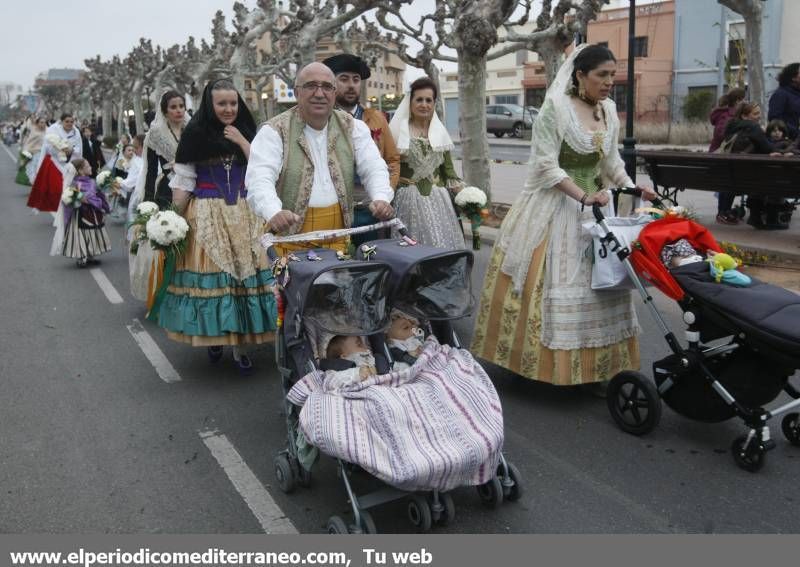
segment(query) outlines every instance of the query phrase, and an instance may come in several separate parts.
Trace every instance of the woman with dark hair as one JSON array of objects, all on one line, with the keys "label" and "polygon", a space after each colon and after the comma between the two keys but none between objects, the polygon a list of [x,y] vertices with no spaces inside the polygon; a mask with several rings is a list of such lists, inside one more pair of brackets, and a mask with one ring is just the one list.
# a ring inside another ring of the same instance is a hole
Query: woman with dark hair
[{"label": "woman with dark hair", "polygon": [[464,185],[455,172],[450,152],[453,147],[452,140],[435,112],[435,104],[438,94],[436,84],[427,77],[421,77],[411,84],[409,94],[404,98],[391,121],[390,128],[401,156],[400,177],[395,193],[394,204],[396,215],[407,227],[415,239],[422,244],[451,249],[464,247],[464,235],[453,205],[452,198]]},{"label": "woman with dark hair", "polygon": [[74,116],[70,113],[63,113],[58,121],[47,128],[40,153],[41,161],[28,201],[27,205],[35,210],[55,213],[58,209],[62,191],[63,176],[67,165],[70,160],[82,157],[82,138],[75,124]]},{"label": "woman with dark hair", "polygon": [[[731,153],[767,154],[773,156],[778,157],[783,155],[773,144],[760,124],[762,113],[759,105],[752,102],[742,102],[737,108],[733,117],[726,128],[723,146]],[[784,199],[777,197],[768,197],[749,195],[747,199],[747,206],[750,212],[747,223],[756,228],[769,230],[788,228],[793,208],[785,203]]]},{"label": "woman with dark hair", "polygon": [[791,63],[783,68],[777,78],[780,86],[772,95],[769,100],[768,119],[770,121],[778,119],[784,121],[789,131],[789,135],[792,140],[797,139],[800,132],[800,63]]},{"label": "woman with dark hair", "polygon": [[166,329],[171,339],[193,345],[207,347],[210,360],[215,363],[221,358],[223,345],[233,346],[233,359],[244,374],[253,368],[244,348],[247,344],[259,344],[273,340],[277,317],[271,269],[259,239],[267,230],[265,221],[256,216],[246,202],[245,175],[251,142],[256,132],[256,124],[246,105],[229,79],[210,82],[204,90],[201,103],[182,135],[175,158],[174,177],[169,185],[173,191],[173,202],[190,226],[186,251],[177,260],[176,267],[162,297],[157,297],[154,309],[159,325]]},{"label": "woman with dark hair", "polygon": [[[582,223],[593,222],[592,205],[601,205],[610,216],[608,187],[633,187],[617,148],[619,121],[614,102],[609,99],[617,63],[610,50],[600,45],[578,46],[562,66],[548,91],[535,124],[526,185],[503,222],[487,271],[472,346],[474,354],[528,378],[556,385],[596,384],[590,390],[604,396],[604,383],[621,370],[639,368],[638,324],[631,291],[596,291],[591,288],[592,240],[582,229]],[[653,196],[652,189],[644,189],[647,198]]]},{"label": "woman with dark hair", "polygon": [[[128,202],[128,222],[132,221],[136,214],[136,207],[144,201],[156,202],[162,210],[171,206],[172,194],[169,183],[173,173],[174,161],[179,139],[188,120],[185,110],[185,97],[173,89],[164,93],[160,99],[159,112],[145,137],[142,158],[141,172]],[[145,242],[138,246],[135,253],[129,254],[129,263],[131,292],[134,297],[142,301],[152,300],[152,290],[151,277],[157,258],[150,246]],[[132,231],[129,235],[129,240],[136,240]]]},{"label": "woman with dark hair", "polygon": [[83,134],[82,141],[82,150],[84,159],[86,159],[92,168],[92,177],[96,176],[99,171],[105,164],[105,158],[103,154],[100,142],[91,126],[86,126],[81,129]]}]

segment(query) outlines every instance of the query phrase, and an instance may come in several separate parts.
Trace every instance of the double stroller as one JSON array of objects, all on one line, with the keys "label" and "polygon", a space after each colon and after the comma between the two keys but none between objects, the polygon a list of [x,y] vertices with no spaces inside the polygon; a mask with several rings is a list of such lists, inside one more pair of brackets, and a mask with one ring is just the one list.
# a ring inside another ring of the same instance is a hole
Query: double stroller
[{"label": "double stroller", "polygon": [[[470,282],[473,255],[468,250],[450,251],[419,245],[409,238],[378,240],[362,246],[353,260],[324,248],[298,252],[288,258],[277,258],[272,245],[279,242],[315,241],[402,224],[395,220],[371,226],[278,238],[267,235],[262,241],[277,267],[276,276],[280,289],[276,358],[285,395],[283,403],[287,429],[287,445],[273,460],[279,487],[286,493],[311,485],[311,472],[320,452],[335,459],[353,517],[330,516],[327,533],[377,533],[369,508],[405,498],[408,519],[417,531],[428,532],[434,524],[446,525],[455,518],[455,505],[450,490],[462,486],[475,486],[480,500],[492,508],[522,495],[520,472],[502,456],[503,431],[502,408],[488,375],[459,342],[451,322],[469,314],[474,304]],[[331,360],[326,358],[326,345],[332,336],[363,337],[374,357],[376,375],[340,388],[330,388]],[[396,351],[389,348],[384,334],[393,308],[416,319],[425,336],[422,352],[410,366],[395,363]],[[380,489],[361,494],[356,487],[376,484],[369,477],[378,478]]]},{"label": "double stroller", "polygon": [[[690,263],[669,269],[661,261],[662,248],[681,239],[686,239],[698,253],[704,256],[707,251],[721,252],[721,248],[708,230],[690,220],[669,216],[646,225],[631,248],[622,245],[607,224],[599,207],[594,207],[594,216],[605,233],[604,239],[625,266],[629,276],[657,322],[671,351],[668,356],[653,363],[655,384],[640,372],[624,371],[613,377],[607,391],[608,408],[613,419],[622,430],[635,435],[643,435],[654,429],[660,420],[662,400],[677,413],[697,421],[715,423],[738,417],[748,428],[747,433],[733,440],[731,449],[736,465],[753,473],[763,467],[767,451],[774,447],[769,425],[770,419],[783,415],[782,430],[789,443],[800,447],[800,393],[789,381],[800,365],[800,296],[788,290],[753,279],[749,287],[735,287],[715,282],[705,262]],[[642,282],[648,282],[679,304],[686,327],[684,347],[668,327]],[[783,392],[793,399],[771,410],[763,408]]]}]

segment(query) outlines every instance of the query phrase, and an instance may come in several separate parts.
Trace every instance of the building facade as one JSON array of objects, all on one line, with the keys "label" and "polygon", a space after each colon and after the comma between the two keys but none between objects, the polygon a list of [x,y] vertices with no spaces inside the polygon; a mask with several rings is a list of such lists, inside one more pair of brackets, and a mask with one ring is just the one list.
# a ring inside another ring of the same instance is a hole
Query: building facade
[{"label": "building facade", "polygon": [[[745,69],[740,65],[743,45],[745,39],[744,22],[741,16],[721,6],[717,2],[690,0],[675,0],[675,61],[673,73],[673,119],[683,119],[683,102],[690,93],[702,91],[713,93],[715,99],[737,83],[740,71],[742,80],[746,83],[747,79]],[[776,76],[786,64],[800,60],[800,34],[797,29],[800,22],[800,3],[796,0],[771,0],[763,3],[762,46],[766,98],[778,87]]]},{"label": "building facade", "polygon": [[[663,122],[669,119],[674,38],[675,3],[671,0],[637,6],[636,11],[634,95],[635,117],[637,121]],[[617,68],[614,87],[611,97],[615,101],[622,120],[627,116],[626,99],[627,95],[628,41],[629,11],[627,7],[621,8],[616,4],[603,10],[595,21],[589,22],[586,42],[605,44],[617,57]],[[543,62],[536,62],[526,64],[523,82],[526,104],[537,107],[541,105],[546,91],[546,76]]]}]

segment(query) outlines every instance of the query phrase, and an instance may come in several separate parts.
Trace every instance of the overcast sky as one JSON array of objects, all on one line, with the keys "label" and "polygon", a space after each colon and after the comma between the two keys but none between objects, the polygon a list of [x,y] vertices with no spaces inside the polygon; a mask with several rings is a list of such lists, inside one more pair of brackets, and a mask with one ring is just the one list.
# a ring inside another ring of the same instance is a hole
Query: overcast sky
[{"label": "overcast sky", "polygon": [[[4,23],[0,36],[0,82],[14,82],[26,89],[32,86],[36,75],[50,68],[84,68],[83,61],[98,54],[105,60],[116,54],[124,57],[142,36],[152,39],[155,44],[166,46],[184,42],[191,35],[198,39],[210,37],[210,23],[216,11],[221,8],[230,22],[234,0],[79,0],[75,2],[64,0],[0,0],[0,22]],[[410,13],[420,14],[433,7],[433,0],[415,0]],[[248,6],[254,5],[254,0],[245,0]]]},{"label": "overcast sky", "polygon": [[[232,15],[233,0],[80,0],[73,2],[66,0],[0,0],[0,22],[4,23],[0,36],[0,82],[8,81],[30,88],[37,74],[48,69],[61,67],[82,68],[84,59],[100,54],[104,60],[116,54],[124,57],[141,37],[151,38],[156,45],[168,46],[185,42],[190,35],[200,38],[210,36],[210,23],[216,10],[222,9],[229,22]],[[413,22],[433,8],[434,0],[414,0],[413,5],[404,10]],[[254,0],[245,0],[247,6],[254,6]],[[639,0],[639,3],[648,3],[654,0]],[[412,78],[420,72],[410,71]]]}]

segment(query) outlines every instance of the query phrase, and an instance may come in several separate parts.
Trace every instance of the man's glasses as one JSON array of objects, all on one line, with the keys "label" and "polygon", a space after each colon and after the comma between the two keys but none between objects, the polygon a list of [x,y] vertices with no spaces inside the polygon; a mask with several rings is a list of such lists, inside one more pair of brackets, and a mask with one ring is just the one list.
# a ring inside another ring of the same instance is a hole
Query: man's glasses
[{"label": "man's glasses", "polygon": [[325,94],[329,94],[335,92],[335,87],[333,84],[326,82],[313,82],[308,82],[300,86],[308,93],[315,93],[318,89],[322,89]]}]

